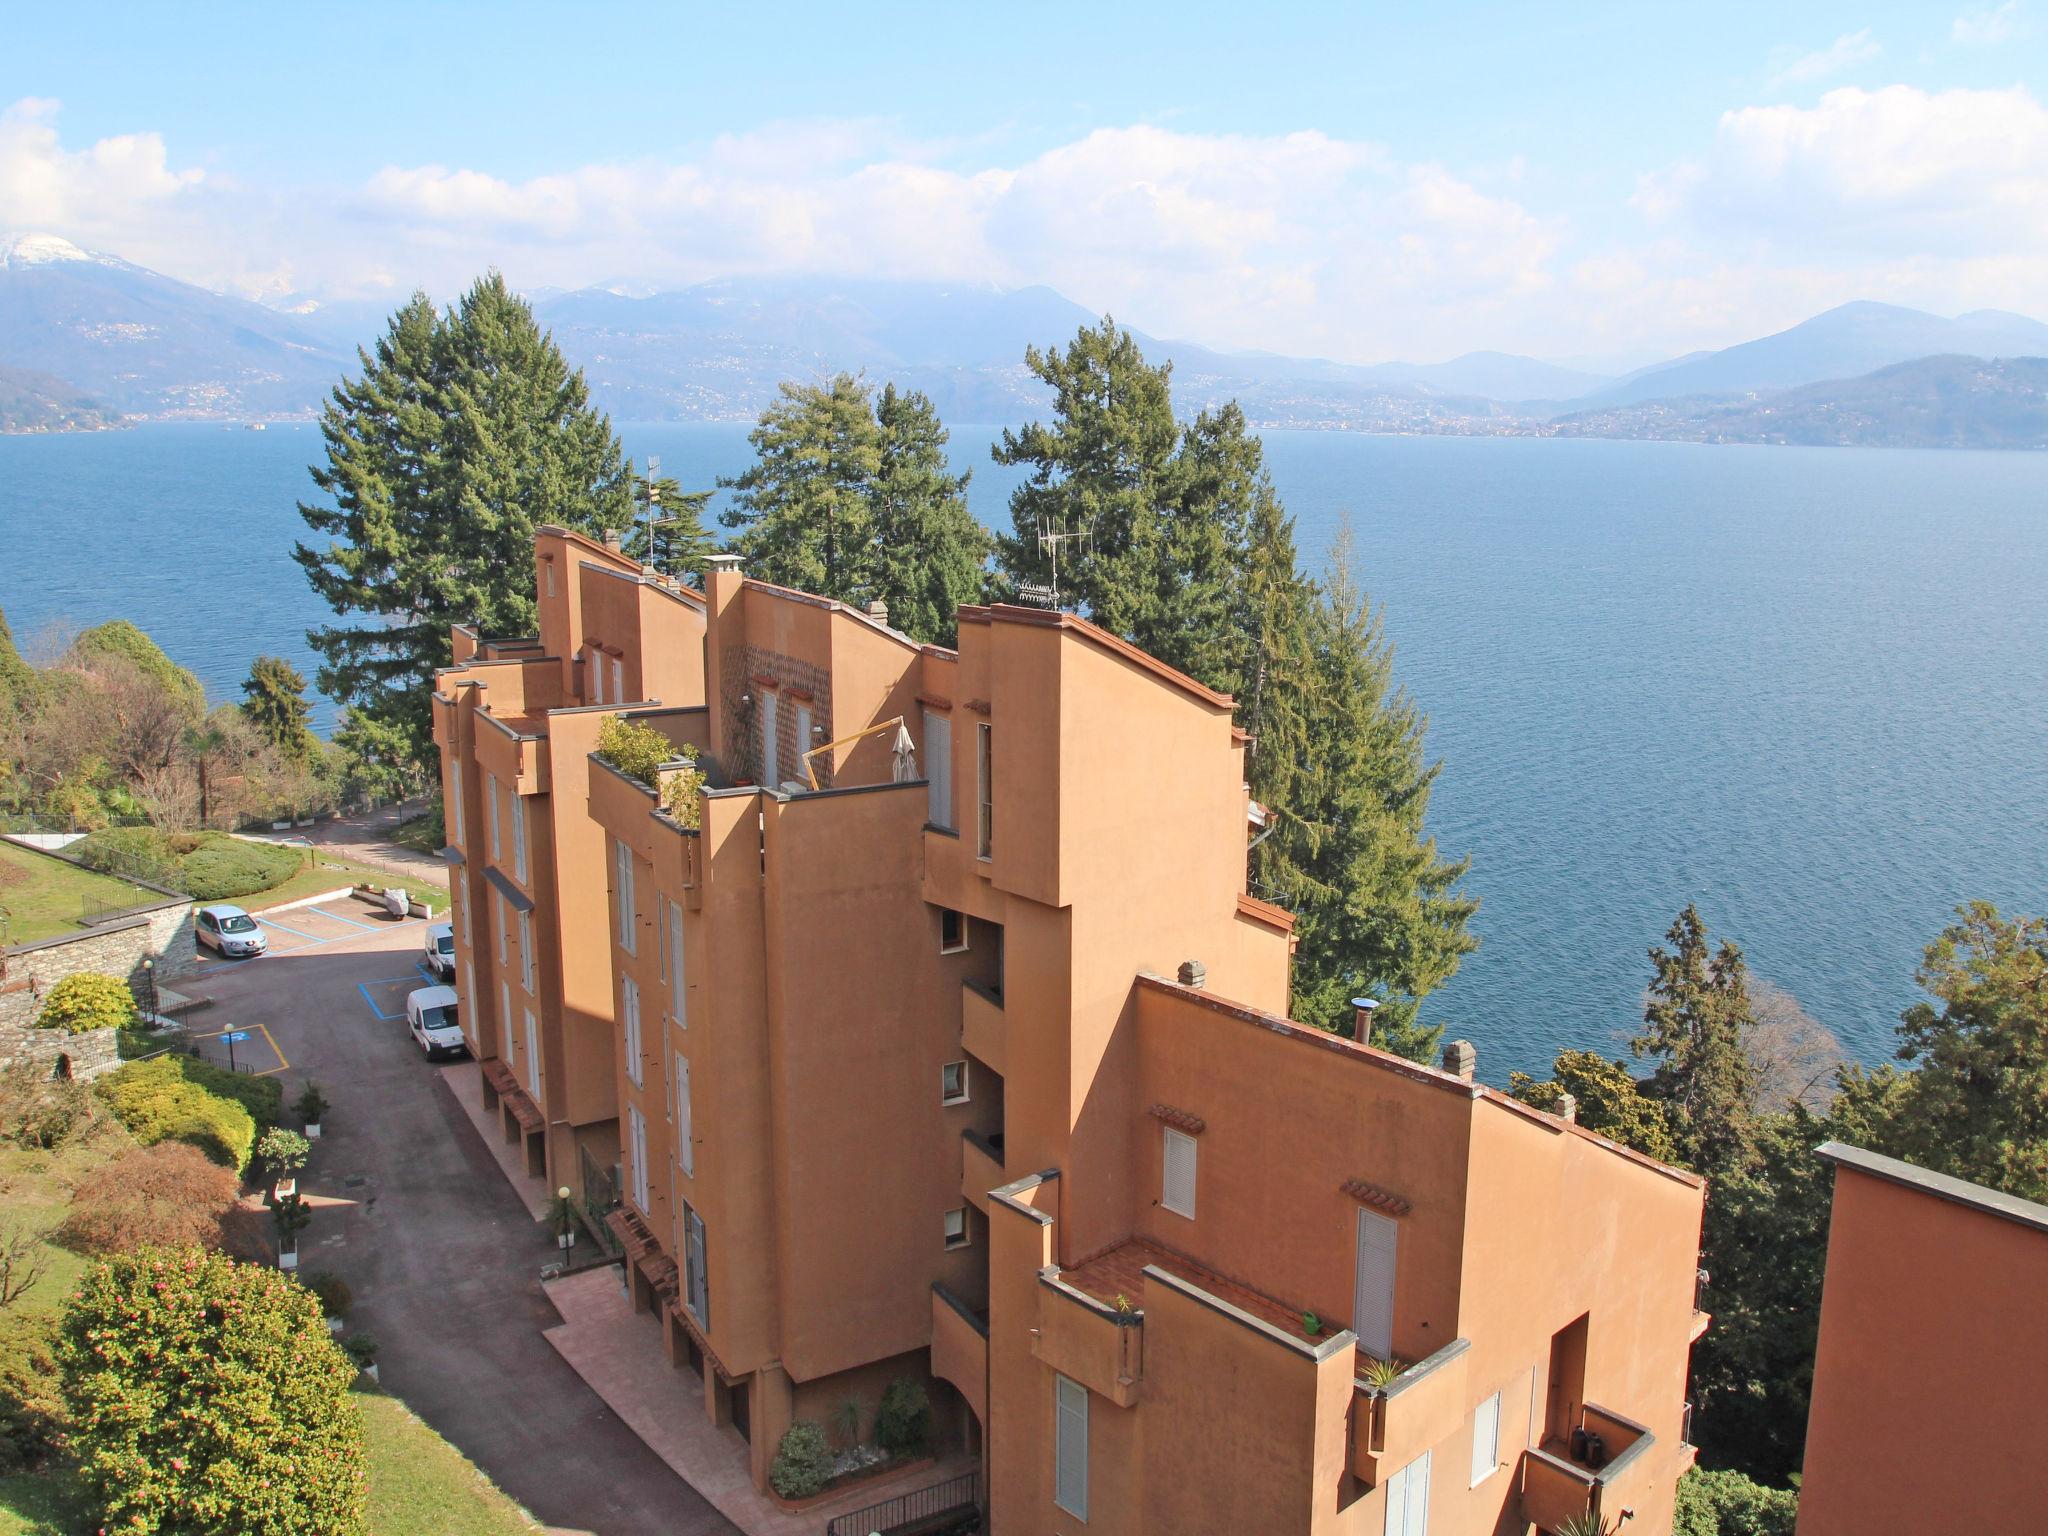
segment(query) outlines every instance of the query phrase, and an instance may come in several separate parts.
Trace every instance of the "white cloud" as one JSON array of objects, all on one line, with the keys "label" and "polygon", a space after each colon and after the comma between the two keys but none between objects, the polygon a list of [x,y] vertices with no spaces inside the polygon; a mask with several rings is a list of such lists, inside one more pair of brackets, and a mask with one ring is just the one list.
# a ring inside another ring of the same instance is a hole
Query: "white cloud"
[{"label": "white cloud", "polygon": [[105,138],[80,151],[64,150],[55,125],[58,102],[26,97],[0,112],[0,210],[16,228],[81,227],[118,222],[198,184],[204,177],[200,170],[171,170],[162,137],[151,132]]},{"label": "white cloud", "polygon": [[1962,45],[1985,46],[2001,44],[2017,36],[2022,29],[2020,0],[2005,0],[2001,5],[1976,7],[1966,10],[1956,17],[1951,28],[1951,41]]},{"label": "white cloud", "polygon": [[1637,197],[1638,207],[1656,219],[1683,219],[1694,229],[1749,236],[1803,252],[1834,250],[1873,256],[2029,256],[2048,251],[2048,111],[2025,89],[1929,92],[1898,84],[1872,92],[1850,87],[1828,92],[1815,107],[1748,107],[1723,114],[1707,156],[1646,180]]},{"label": "white cloud", "polygon": [[1774,49],[1771,82],[1773,86],[1811,83],[1830,78],[1873,61],[1882,54],[1882,46],[1872,36],[1867,28],[1854,33],[1841,35],[1827,48],[1804,54],[1792,48]]}]

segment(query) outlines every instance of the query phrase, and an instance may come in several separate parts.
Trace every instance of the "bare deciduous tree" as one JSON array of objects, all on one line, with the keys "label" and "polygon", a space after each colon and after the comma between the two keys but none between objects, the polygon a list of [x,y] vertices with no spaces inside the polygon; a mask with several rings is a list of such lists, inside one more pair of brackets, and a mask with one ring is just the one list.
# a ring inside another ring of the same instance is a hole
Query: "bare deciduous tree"
[{"label": "bare deciduous tree", "polygon": [[47,1271],[49,1262],[41,1231],[14,1221],[0,1228],[0,1309],[10,1307],[40,1280]]},{"label": "bare deciduous tree", "polygon": [[1752,974],[1749,985],[1754,1021],[1744,1032],[1743,1048],[1758,1073],[1757,1103],[1762,1110],[1775,1111],[1796,1102],[1822,1111],[1832,1097],[1835,1072],[1846,1060],[1839,1041],[1827,1027],[1807,1013],[1789,991]]}]

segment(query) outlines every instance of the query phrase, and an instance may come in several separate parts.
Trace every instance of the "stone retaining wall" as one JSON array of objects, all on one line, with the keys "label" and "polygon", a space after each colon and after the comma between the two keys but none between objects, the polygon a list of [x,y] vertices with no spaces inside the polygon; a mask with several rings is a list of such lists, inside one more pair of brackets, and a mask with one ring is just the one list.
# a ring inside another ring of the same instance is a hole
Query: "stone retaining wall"
[{"label": "stone retaining wall", "polygon": [[89,972],[111,975],[135,985],[142,979],[144,958],[155,958],[157,981],[168,984],[194,968],[197,958],[192,922],[193,905],[189,897],[175,896],[145,907],[111,915],[74,935],[0,949],[0,1028],[30,1026],[49,988],[68,975]]},{"label": "stone retaining wall", "polygon": [[60,1029],[43,1029],[21,1024],[0,1023],[0,1071],[24,1062],[36,1065],[46,1076],[66,1076],[86,1082],[119,1066],[117,1030],[101,1029],[75,1034]]}]

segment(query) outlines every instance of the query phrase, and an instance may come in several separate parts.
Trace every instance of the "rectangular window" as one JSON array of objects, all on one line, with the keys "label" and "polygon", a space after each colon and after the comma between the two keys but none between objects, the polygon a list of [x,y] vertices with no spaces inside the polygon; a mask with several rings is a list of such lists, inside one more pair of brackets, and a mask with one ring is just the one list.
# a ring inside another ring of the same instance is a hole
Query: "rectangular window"
[{"label": "rectangular window", "polygon": [[685,1304],[700,1327],[709,1328],[707,1241],[704,1225],[698,1213],[686,1201],[683,1205]]},{"label": "rectangular window", "polygon": [[637,909],[635,898],[633,853],[631,847],[623,841],[615,841],[616,884],[619,926],[619,948],[629,955],[637,953],[636,919]]},{"label": "rectangular window", "polygon": [[447,819],[454,830],[453,843],[460,848],[465,842],[462,765],[460,760],[451,760],[451,788],[450,801],[452,813]]},{"label": "rectangular window", "polygon": [[612,693],[614,702],[624,703],[625,693],[623,679],[623,662],[621,657],[613,657],[611,661]]},{"label": "rectangular window", "polygon": [[462,939],[465,950],[473,949],[473,938],[471,918],[471,899],[458,883],[451,888],[451,898],[460,907]]},{"label": "rectangular window", "polygon": [[532,913],[522,911],[519,915],[519,938],[523,986],[529,994],[536,993],[536,962],[533,937]]},{"label": "rectangular window", "polygon": [[967,1064],[962,1060],[945,1063],[942,1068],[942,1103],[948,1105],[967,1102],[969,1098]]},{"label": "rectangular window", "polygon": [[675,1057],[675,1133],[679,1165],[686,1175],[694,1176],[693,1113],[692,1108],[690,1066],[688,1059],[679,1053]]},{"label": "rectangular window", "polygon": [[501,980],[500,1012],[501,1016],[501,1035],[504,1042],[504,1053],[506,1060],[516,1066],[517,1056],[515,1037],[515,1016],[512,1008],[509,983]]},{"label": "rectangular window", "polygon": [[1055,1374],[1056,1415],[1055,1476],[1055,1501],[1061,1509],[1083,1521],[1087,1519],[1088,1497],[1088,1392],[1080,1384]]},{"label": "rectangular window", "polygon": [[688,1020],[683,931],[683,910],[680,905],[671,904],[668,910],[668,947],[671,958],[669,973],[669,1013],[676,1026],[687,1029]]},{"label": "rectangular window", "polygon": [[969,946],[967,921],[964,914],[954,909],[941,908],[941,954],[951,954],[966,951]]},{"label": "rectangular window", "polygon": [[636,1086],[641,1086],[643,1071],[639,988],[634,978],[627,976],[621,980],[625,1066],[626,1076]]},{"label": "rectangular window", "polygon": [[459,1016],[466,1026],[465,1035],[470,1043],[473,1054],[481,1054],[475,1049],[481,1034],[481,1003],[477,993],[475,971],[473,960],[465,961],[465,987],[462,995]]},{"label": "rectangular window", "polygon": [[541,1100],[541,1074],[537,1016],[528,1008],[525,1012],[525,1037],[526,1065],[529,1093],[538,1105]]},{"label": "rectangular window", "polygon": [[1398,1247],[1398,1222],[1373,1211],[1361,1209],[1359,1215],[1353,1326],[1361,1349],[1383,1361],[1392,1358],[1393,1309]]},{"label": "rectangular window", "polygon": [[527,843],[527,817],[524,800],[516,794],[512,797],[511,816],[513,827],[514,861],[514,874],[522,885],[528,884]]},{"label": "rectangular window", "polygon": [[629,1132],[629,1154],[631,1163],[630,1188],[634,1204],[644,1214],[649,1208],[649,1182],[647,1174],[647,1139],[645,1118],[637,1107],[629,1105],[627,1109]]},{"label": "rectangular window", "polygon": [[551,598],[556,595],[555,576],[555,569],[553,560],[544,559],[542,563],[546,595]]},{"label": "rectangular window", "polygon": [[603,655],[594,647],[586,647],[583,653],[585,676],[591,704],[604,704],[604,684]]},{"label": "rectangular window", "polygon": [[945,1248],[949,1250],[967,1247],[970,1240],[965,1207],[948,1210],[944,1213],[942,1230]]},{"label": "rectangular window", "polygon": [[669,976],[668,916],[670,904],[666,895],[658,893],[656,907],[657,951],[658,977],[661,983],[666,984]]},{"label": "rectangular window", "polygon": [[494,892],[492,897],[496,922],[498,963],[502,967],[508,963],[508,921],[506,915],[506,905],[503,896]]},{"label": "rectangular window", "polygon": [[1480,1403],[1475,1411],[1471,1461],[1471,1486],[1477,1487],[1499,1468],[1498,1442],[1501,1396],[1496,1393]]},{"label": "rectangular window", "polygon": [[926,709],[924,713],[924,768],[928,786],[928,819],[935,826],[953,830],[951,723],[950,715]]},{"label": "rectangular window", "polygon": [[772,788],[781,783],[779,725],[779,699],[775,693],[764,689],[759,695],[760,755],[762,786]]},{"label": "rectangular window", "polygon": [[487,773],[485,777],[489,816],[490,848],[490,860],[495,863],[501,858],[501,810],[495,776]]},{"label": "rectangular window", "polygon": [[1385,1536],[1427,1536],[1429,1507],[1431,1454],[1426,1452],[1388,1479]]},{"label": "rectangular window", "polygon": [[1164,1131],[1163,1181],[1162,1204],[1166,1210],[1192,1220],[1196,1213],[1197,1142],[1194,1137],[1168,1126]]},{"label": "rectangular window", "polygon": [[807,754],[817,744],[813,739],[812,711],[808,705],[798,703],[795,710],[796,760],[794,767],[794,776],[807,782],[806,773]]}]

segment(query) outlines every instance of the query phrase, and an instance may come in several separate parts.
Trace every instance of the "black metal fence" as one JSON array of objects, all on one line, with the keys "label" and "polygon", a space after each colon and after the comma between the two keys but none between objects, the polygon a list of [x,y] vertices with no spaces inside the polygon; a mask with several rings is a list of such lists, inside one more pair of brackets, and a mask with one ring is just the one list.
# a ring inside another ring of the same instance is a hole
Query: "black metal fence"
[{"label": "black metal fence", "polygon": [[[911,1526],[922,1532],[960,1536],[979,1530],[979,1472],[970,1473],[884,1501],[870,1507],[830,1519],[825,1536],[887,1536]],[[957,1517],[958,1525],[947,1517]]]},{"label": "black metal fence", "polygon": [[620,1205],[617,1167],[613,1165],[600,1165],[591,1155],[587,1147],[578,1148],[583,1197],[581,1216],[592,1237],[606,1253],[616,1257],[622,1248],[604,1219]]}]

